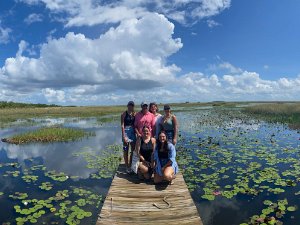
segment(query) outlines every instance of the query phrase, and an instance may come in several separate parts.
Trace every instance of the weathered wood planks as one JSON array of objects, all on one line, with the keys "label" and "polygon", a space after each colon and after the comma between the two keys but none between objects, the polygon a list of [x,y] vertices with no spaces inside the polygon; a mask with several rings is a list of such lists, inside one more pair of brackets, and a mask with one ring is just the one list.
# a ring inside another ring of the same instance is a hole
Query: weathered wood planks
[{"label": "weathered wood planks", "polygon": [[[123,172],[125,168],[124,164],[120,164],[112,183],[96,224],[98,225],[107,224],[111,225],[116,224],[156,224],[174,224],[178,225],[185,224],[189,224],[202,225],[202,222],[185,182],[181,173],[177,174],[174,185],[156,185],[139,180],[136,175],[129,175]],[[169,209],[167,203],[163,201],[164,197],[170,205]],[[159,207],[165,209],[160,209],[153,205],[154,203]]]}]

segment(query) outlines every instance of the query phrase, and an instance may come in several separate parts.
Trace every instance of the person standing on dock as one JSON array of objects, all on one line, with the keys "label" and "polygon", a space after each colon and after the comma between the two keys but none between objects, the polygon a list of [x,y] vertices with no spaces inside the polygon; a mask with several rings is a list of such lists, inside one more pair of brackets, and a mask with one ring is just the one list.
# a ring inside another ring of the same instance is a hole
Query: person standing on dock
[{"label": "person standing on dock", "polygon": [[158,139],[158,135],[160,130],[160,126],[159,128],[161,122],[162,116],[159,112],[158,114],[158,106],[155,102],[151,102],[149,105],[149,110],[155,117],[155,131],[152,133],[154,133],[154,137],[157,139]]},{"label": "person standing on dock", "polygon": [[142,136],[137,138],[136,146],[136,150],[140,158],[140,161],[138,169],[138,174],[139,178],[148,180],[151,178],[153,171],[152,167],[153,155],[156,144],[156,139],[151,137],[151,134],[150,127],[144,126],[142,129]]},{"label": "person standing on dock", "polygon": [[165,113],[161,120],[160,126],[160,130],[165,131],[166,134],[169,142],[170,142],[174,145],[176,145],[177,141],[178,133],[178,124],[177,119],[175,115],[171,113],[171,109],[169,105],[165,104],[167,105],[164,105],[164,111]]},{"label": "person standing on dock", "polygon": [[[132,156],[132,152],[135,149],[136,137],[134,125],[135,120],[134,103],[133,101],[129,101],[127,105],[127,110],[121,114],[121,129],[122,133],[123,149],[123,155],[125,163],[126,168],[126,172],[129,173],[131,172],[130,165],[131,167]],[[131,151],[129,151],[129,147],[131,147]]]},{"label": "person standing on dock", "polygon": [[166,181],[170,182],[171,185],[175,176],[178,171],[178,165],[175,158],[176,158],[176,152],[175,147],[172,143],[168,142],[166,132],[162,130],[159,134],[159,138],[157,142],[157,145],[154,152],[153,163],[152,167],[154,168],[154,183],[159,183],[165,180]]},{"label": "person standing on dock", "polygon": [[136,114],[134,124],[135,130],[137,137],[142,137],[142,131],[143,127],[147,126],[150,130],[150,134],[153,136],[154,135],[153,133],[155,130],[155,116],[151,113],[148,110],[148,105],[146,102],[142,102],[141,105],[141,111]]}]

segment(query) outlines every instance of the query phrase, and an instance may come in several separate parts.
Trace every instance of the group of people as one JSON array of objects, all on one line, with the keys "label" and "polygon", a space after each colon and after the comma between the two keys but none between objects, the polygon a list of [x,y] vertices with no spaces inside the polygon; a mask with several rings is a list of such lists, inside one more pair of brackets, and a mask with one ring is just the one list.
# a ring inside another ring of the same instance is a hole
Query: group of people
[{"label": "group of people", "polygon": [[171,113],[171,109],[169,105],[164,105],[164,115],[158,114],[158,106],[154,101],[148,105],[145,101],[141,103],[141,111],[136,113],[134,109],[135,105],[133,101],[129,101],[127,105],[127,110],[121,114],[121,123],[124,157],[127,173],[131,173],[132,152],[135,150],[139,158],[138,175],[141,179],[149,180],[153,177],[154,183],[158,183],[165,181],[172,183],[178,170],[178,166],[175,158],[176,154],[175,146],[177,142],[178,132],[178,123],[175,115]]}]

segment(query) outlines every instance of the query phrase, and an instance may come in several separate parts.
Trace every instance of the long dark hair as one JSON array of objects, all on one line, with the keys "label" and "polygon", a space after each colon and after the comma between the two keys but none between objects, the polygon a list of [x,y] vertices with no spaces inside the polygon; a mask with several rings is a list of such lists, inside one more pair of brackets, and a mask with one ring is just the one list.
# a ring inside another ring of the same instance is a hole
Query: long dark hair
[{"label": "long dark hair", "polygon": [[[160,132],[158,136],[157,147],[158,150],[160,150],[163,144],[163,150],[166,152],[170,151],[169,150],[168,145],[168,139],[165,131],[163,130],[161,131]],[[161,135],[162,133],[165,134],[166,138],[166,141],[163,143],[159,140],[160,133]]]},{"label": "long dark hair", "polygon": [[148,111],[152,113],[153,113],[151,110],[152,105],[155,105],[157,109],[156,112],[158,112],[159,111],[158,106],[155,102],[151,102],[149,105],[149,107]]}]

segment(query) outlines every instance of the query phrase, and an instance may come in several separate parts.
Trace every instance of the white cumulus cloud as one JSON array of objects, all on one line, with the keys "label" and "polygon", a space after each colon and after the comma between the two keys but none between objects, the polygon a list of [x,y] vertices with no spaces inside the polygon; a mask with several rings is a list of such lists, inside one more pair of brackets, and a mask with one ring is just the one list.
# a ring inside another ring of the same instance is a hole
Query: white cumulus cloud
[{"label": "white cumulus cloud", "polygon": [[163,14],[167,17],[183,24],[190,23],[194,23],[204,18],[208,18],[216,15],[220,13],[231,6],[231,0],[172,0],[168,1],[152,0],[140,0],[134,1],[130,0],[108,1],[82,0],[18,0],[31,5],[42,3],[53,13],[58,14],[63,13],[68,15],[65,21],[66,26],[79,26],[86,25],[90,26],[103,23],[115,23],[125,20],[123,19],[138,18],[150,12],[157,12]]},{"label": "white cumulus cloud", "polygon": [[53,102],[59,102],[64,103],[65,101],[65,92],[62,90],[56,90],[49,88],[47,88],[43,90],[43,93],[45,97],[48,101],[48,102],[52,103]]},{"label": "white cumulus cloud", "polygon": [[51,39],[42,45],[39,58],[32,58],[22,55],[28,46],[25,41],[21,41],[19,45],[19,50],[15,57],[6,59],[5,64],[1,69],[0,75],[1,83],[9,88],[28,93],[41,88],[61,89],[85,85],[92,86],[86,91],[93,91],[98,93],[123,89],[136,89],[149,88],[157,86],[162,86],[164,82],[174,79],[174,74],[180,70],[176,65],[166,65],[166,58],[178,51],[182,46],[181,40],[172,38],[174,25],[170,22],[162,15],[151,13],[139,19],[131,19],[121,22],[119,26],[110,29],[98,38],[94,39],[90,39],[81,34],[69,33],[64,37],[57,39]]}]

